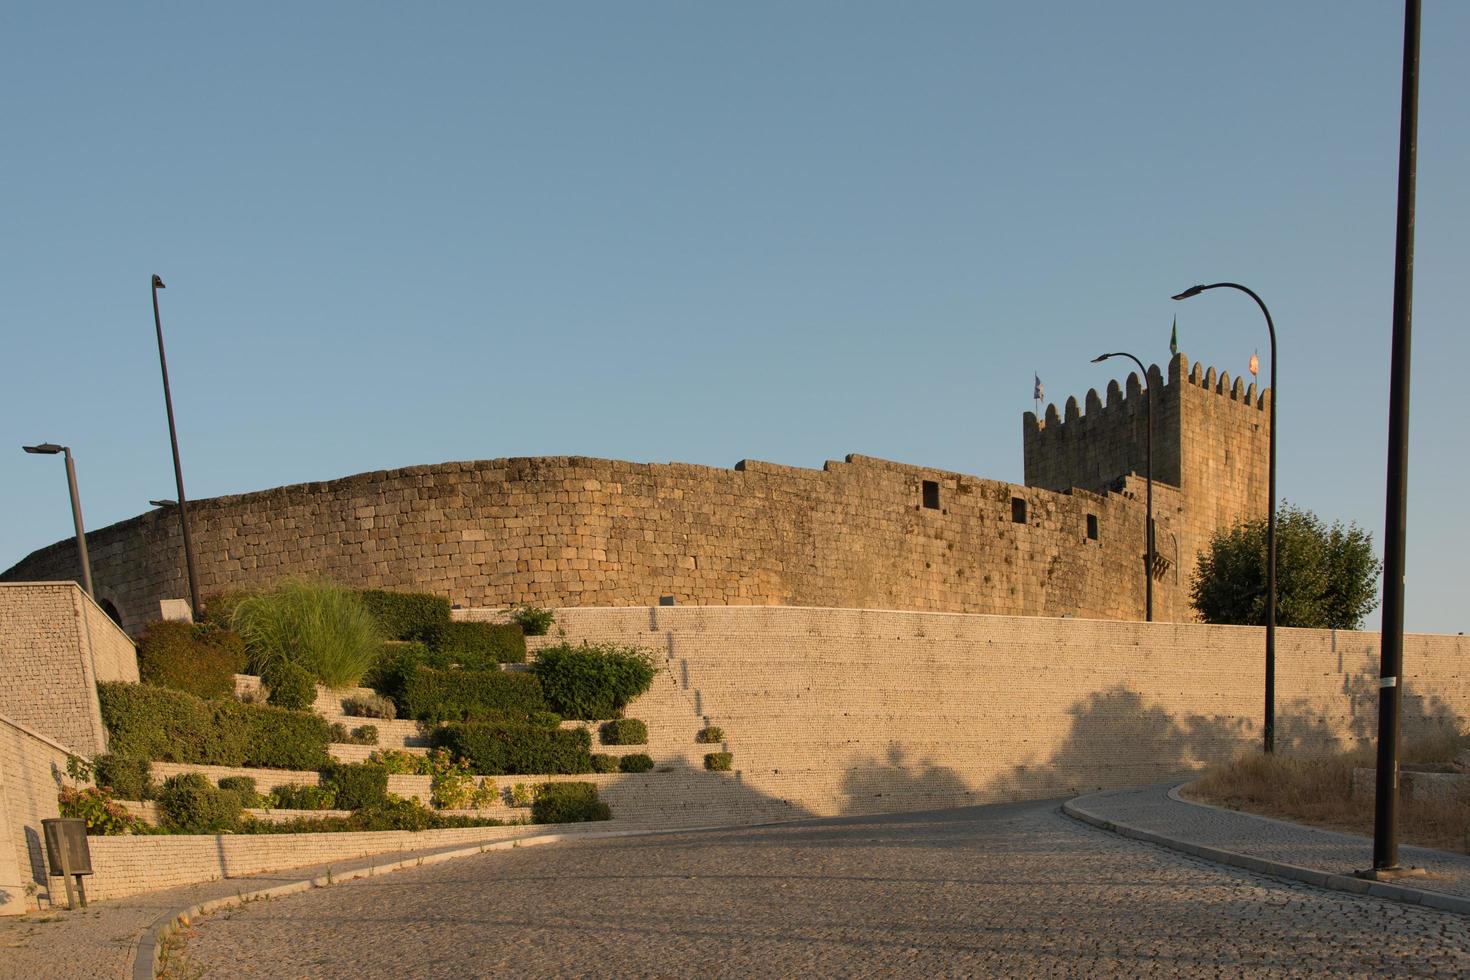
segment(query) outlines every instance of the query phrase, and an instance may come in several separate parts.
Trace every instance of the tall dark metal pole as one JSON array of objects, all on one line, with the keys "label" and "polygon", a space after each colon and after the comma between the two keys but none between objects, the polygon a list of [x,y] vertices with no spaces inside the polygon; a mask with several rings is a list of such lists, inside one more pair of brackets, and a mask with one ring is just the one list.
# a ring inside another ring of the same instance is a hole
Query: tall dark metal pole
[{"label": "tall dark metal pole", "polygon": [[64,458],[67,476],[77,544],[84,588],[88,595],[96,601],[91,572],[73,457],[68,447],[63,447]]},{"label": "tall dark metal pole", "polygon": [[1093,363],[1099,363],[1115,356],[1122,356],[1133,360],[1138,366],[1146,386],[1146,521],[1145,538],[1146,548],[1145,557],[1146,621],[1153,622],[1153,572],[1155,561],[1155,539],[1153,513],[1152,417],[1152,386],[1147,370],[1140,359],[1129,353],[1118,352],[1102,355],[1093,359]]},{"label": "tall dark metal pole", "polygon": [[159,276],[152,275],[152,298],[167,416],[169,427],[178,498],[178,507],[181,525],[192,611],[196,619],[203,611],[198,589],[195,562],[188,519],[187,502],[184,487],[176,429],[172,404],[158,302],[158,289],[167,288]]},{"label": "tall dark metal pole", "polygon": [[1274,753],[1275,683],[1275,634],[1277,597],[1276,578],[1277,560],[1276,537],[1276,420],[1278,387],[1277,380],[1277,345],[1273,319],[1262,299],[1252,289],[1236,283],[1222,282],[1206,285],[1197,285],[1171,297],[1176,300],[1187,299],[1209,289],[1230,288],[1246,293],[1255,301],[1266,319],[1270,341],[1270,401],[1268,425],[1268,465],[1267,602],[1265,655],[1264,752]]},{"label": "tall dark metal pole", "polygon": [[55,443],[41,444],[21,447],[26,453],[50,455],[63,454],[65,464],[83,587],[89,596],[95,600],[94,590],[73,457],[69,448]]},{"label": "tall dark metal pole", "polygon": [[1386,495],[1383,592],[1373,871],[1398,868],[1397,818],[1399,717],[1402,667],[1407,474],[1408,454],[1418,86],[1421,0],[1406,0],[1402,77],[1396,243]]}]

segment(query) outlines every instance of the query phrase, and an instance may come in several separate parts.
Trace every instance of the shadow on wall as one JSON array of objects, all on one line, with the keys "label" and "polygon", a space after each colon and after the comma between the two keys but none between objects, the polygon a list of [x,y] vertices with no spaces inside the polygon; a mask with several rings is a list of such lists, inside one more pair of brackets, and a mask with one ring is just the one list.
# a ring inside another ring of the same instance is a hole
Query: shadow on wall
[{"label": "shadow on wall", "polygon": [[[1297,754],[1330,753],[1376,744],[1379,690],[1377,673],[1371,670],[1343,677],[1342,693],[1351,713],[1347,738],[1339,737],[1320,713],[1314,712],[1305,700],[1294,700],[1278,711],[1276,738],[1279,752]],[[1406,740],[1457,731],[1464,722],[1447,703],[1434,695],[1417,694],[1405,689],[1401,698],[1400,717],[1401,738]]]},{"label": "shadow on wall", "polygon": [[[902,746],[889,746],[886,758],[849,768],[843,779],[841,813],[851,814],[1057,797],[1184,778],[1206,766],[1226,762],[1257,749],[1260,730],[1254,719],[1223,715],[1190,714],[1172,716],[1158,705],[1149,705],[1139,693],[1117,685],[1078,700],[1068,709],[1073,721],[1063,742],[1046,757],[1011,766],[999,775],[970,782],[957,770],[923,759],[908,759]],[[1310,711],[1307,700],[1295,700],[1277,712],[1278,752],[1306,754],[1349,750],[1377,737],[1377,677],[1372,672],[1344,678],[1343,693],[1352,706],[1348,730],[1340,736],[1331,728],[1328,718]],[[1432,695],[1404,698],[1402,730],[1406,739],[1458,728],[1462,722],[1448,704]],[[984,759],[977,759],[976,769],[983,769]]]}]

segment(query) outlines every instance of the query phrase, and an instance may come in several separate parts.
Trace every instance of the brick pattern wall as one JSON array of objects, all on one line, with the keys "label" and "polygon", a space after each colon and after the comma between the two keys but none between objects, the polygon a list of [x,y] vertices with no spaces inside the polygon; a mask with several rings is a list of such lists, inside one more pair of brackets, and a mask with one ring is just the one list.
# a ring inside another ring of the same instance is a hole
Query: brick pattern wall
[{"label": "brick pattern wall", "polygon": [[[669,594],[682,604],[856,606],[987,613],[1142,618],[1142,484],[1129,483],[1123,493],[1059,493],[856,456],[813,470],[747,461],[730,470],[681,464],[638,464],[574,457],[516,459],[417,467],[196,502],[190,506],[202,591],[268,584],[290,574],[324,574],[352,586],[428,590],[465,605],[648,605]],[[89,535],[97,593],[117,605],[130,632],[157,615],[159,600],[187,592],[175,519],[154,512]],[[64,545],[36,552],[0,578],[71,575]],[[1182,592],[1172,581],[1159,584],[1156,603],[1159,618],[1185,616]],[[923,507],[923,481],[938,484],[939,508]],[[1012,497],[1026,501],[1026,522],[1012,521]],[[1159,507],[1161,523],[1172,522],[1178,500]],[[1087,540],[1087,515],[1098,517],[1099,540]]]},{"label": "brick pattern wall", "polygon": [[131,643],[74,583],[39,583],[0,584],[0,665],[7,682],[0,686],[0,712],[81,754],[89,756],[106,750],[106,740],[95,691],[98,669],[119,679],[137,680],[137,669]]},{"label": "brick pattern wall", "polygon": [[62,746],[12,719],[0,716],[0,915],[17,915],[37,906],[36,898],[27,894],[27,885],[34,885],[37,897],[45,895],[47,888],[46,868],[42,851],[42,819],[59,817],[57,797],[60,779],[65,773],[68,753]]},{"label": "brick pattern wall", "polygon": [[[724,729],[745,789],[809,813],[826,815],[912,809],[1053,796],[1159,781],[1259,746],[1264,631],[1258,628],[797,608],[677,608],[564,610],[556,615],[568,638],[644,644],[665,656],[670,675],[703,715]],[[1277,743],[1286,751],[1313,751],[1366,743],[1376,732],[1378,633],[1278,630]],[[1470,720],[1470,676],[1462,670],[1470,645],[1463,636],[1413,636],[1405,641],[1404,737]]]}]

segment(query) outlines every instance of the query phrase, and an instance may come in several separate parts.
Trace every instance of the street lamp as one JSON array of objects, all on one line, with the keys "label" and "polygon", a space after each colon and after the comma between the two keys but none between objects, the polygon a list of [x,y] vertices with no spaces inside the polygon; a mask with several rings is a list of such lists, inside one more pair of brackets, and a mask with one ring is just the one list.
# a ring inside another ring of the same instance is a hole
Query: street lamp
[{"label": "street lamp", "polygon": [[1267,543],[1268,552],[1266,640],[1264,751],[1274,753],[1275,647],[1276,606],[1277,599],[1276,576],[1276,439],[1277,381],[1276,377],[1277,355],[1276,335],[1271,314],[1258,294],[1243,285],[1229,282],[1222,282],[1206,285],[1195,285],[1171,298],[1175,300],[1184,300],[1211,289],[1229,288],[1244,292],[1252,298],[1264,314],[1270,338],[1270,372],[1269,385],[1271,392],[1268,428],[1268,520]]},{"label": "street lamp", "polygon": [[64,456],[80,564],[82,573],[82,583],[87,594],[95,600],[93,584],[72,454],[68,447],[52,443],[41,444],[21,447],[26,453],[48,455],[64,454]]},{"label": "street lamp", "polygon": [[1147,371],[1140,359],[1126,352],[1105,353],[1093,359],[1091,363],[1099,363],[1113,357],[1127,357],[1137,364],[1145,383],[1147,396],[1146,403],[1146,534],[1145,578],[1146,590],[1146,621],[1153,622],[1153,571],[1155,560],[1155,541],[1152,499],[1153,480],[1152,453],[1152,394]]},{"label": "street lamp", "polygon": [[187,506],[167,370],[158,300],[158,290],[167,288],[158,274],[151,277],[152,299],[166,408],[169,427],[178,498],[177,502],[181,525],[192,611],[196,618],[203,612],[198,591],[196,571],[187,513]]}]

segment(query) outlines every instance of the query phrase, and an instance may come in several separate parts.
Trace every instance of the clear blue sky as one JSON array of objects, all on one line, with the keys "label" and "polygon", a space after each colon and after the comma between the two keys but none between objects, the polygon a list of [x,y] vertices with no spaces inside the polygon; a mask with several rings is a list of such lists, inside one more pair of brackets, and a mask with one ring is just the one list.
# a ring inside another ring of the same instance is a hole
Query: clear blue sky
[{"label": "clear blue sky", "polygon": [[[174,492],[148,295],[151,272],[169,283],[161,298],[188,491],[196,498],[441,460],[560,454],[728,465],[744,457],[813,466],[853,451],[1017,482],[1034,370],[1057,403],[1115,376],[1089,357],[1119,347],[1163,363],[1173,315],[1188,356],[1239,373],[1266,330],[1248,298],[1218,292],[1176,305],[1168,295],[1194,282],[1233,279],[1254,286],[1273,308],[1281,338],[1280,487],[1284,498],[1382,534],[1402,8],[1394,1],[1304,3],[931,3],[9,4],[0,15],[3,339],[0,568],[71,532],[61,462],[20,453],[20,444],[53,439],[75,448],[87,523],[97,529]],[[1463,631],[1470,574],[1464,289],[1470,258],[1470,3],[1428,0],[1424,10],[1407,618],[1415,631]]]}]

